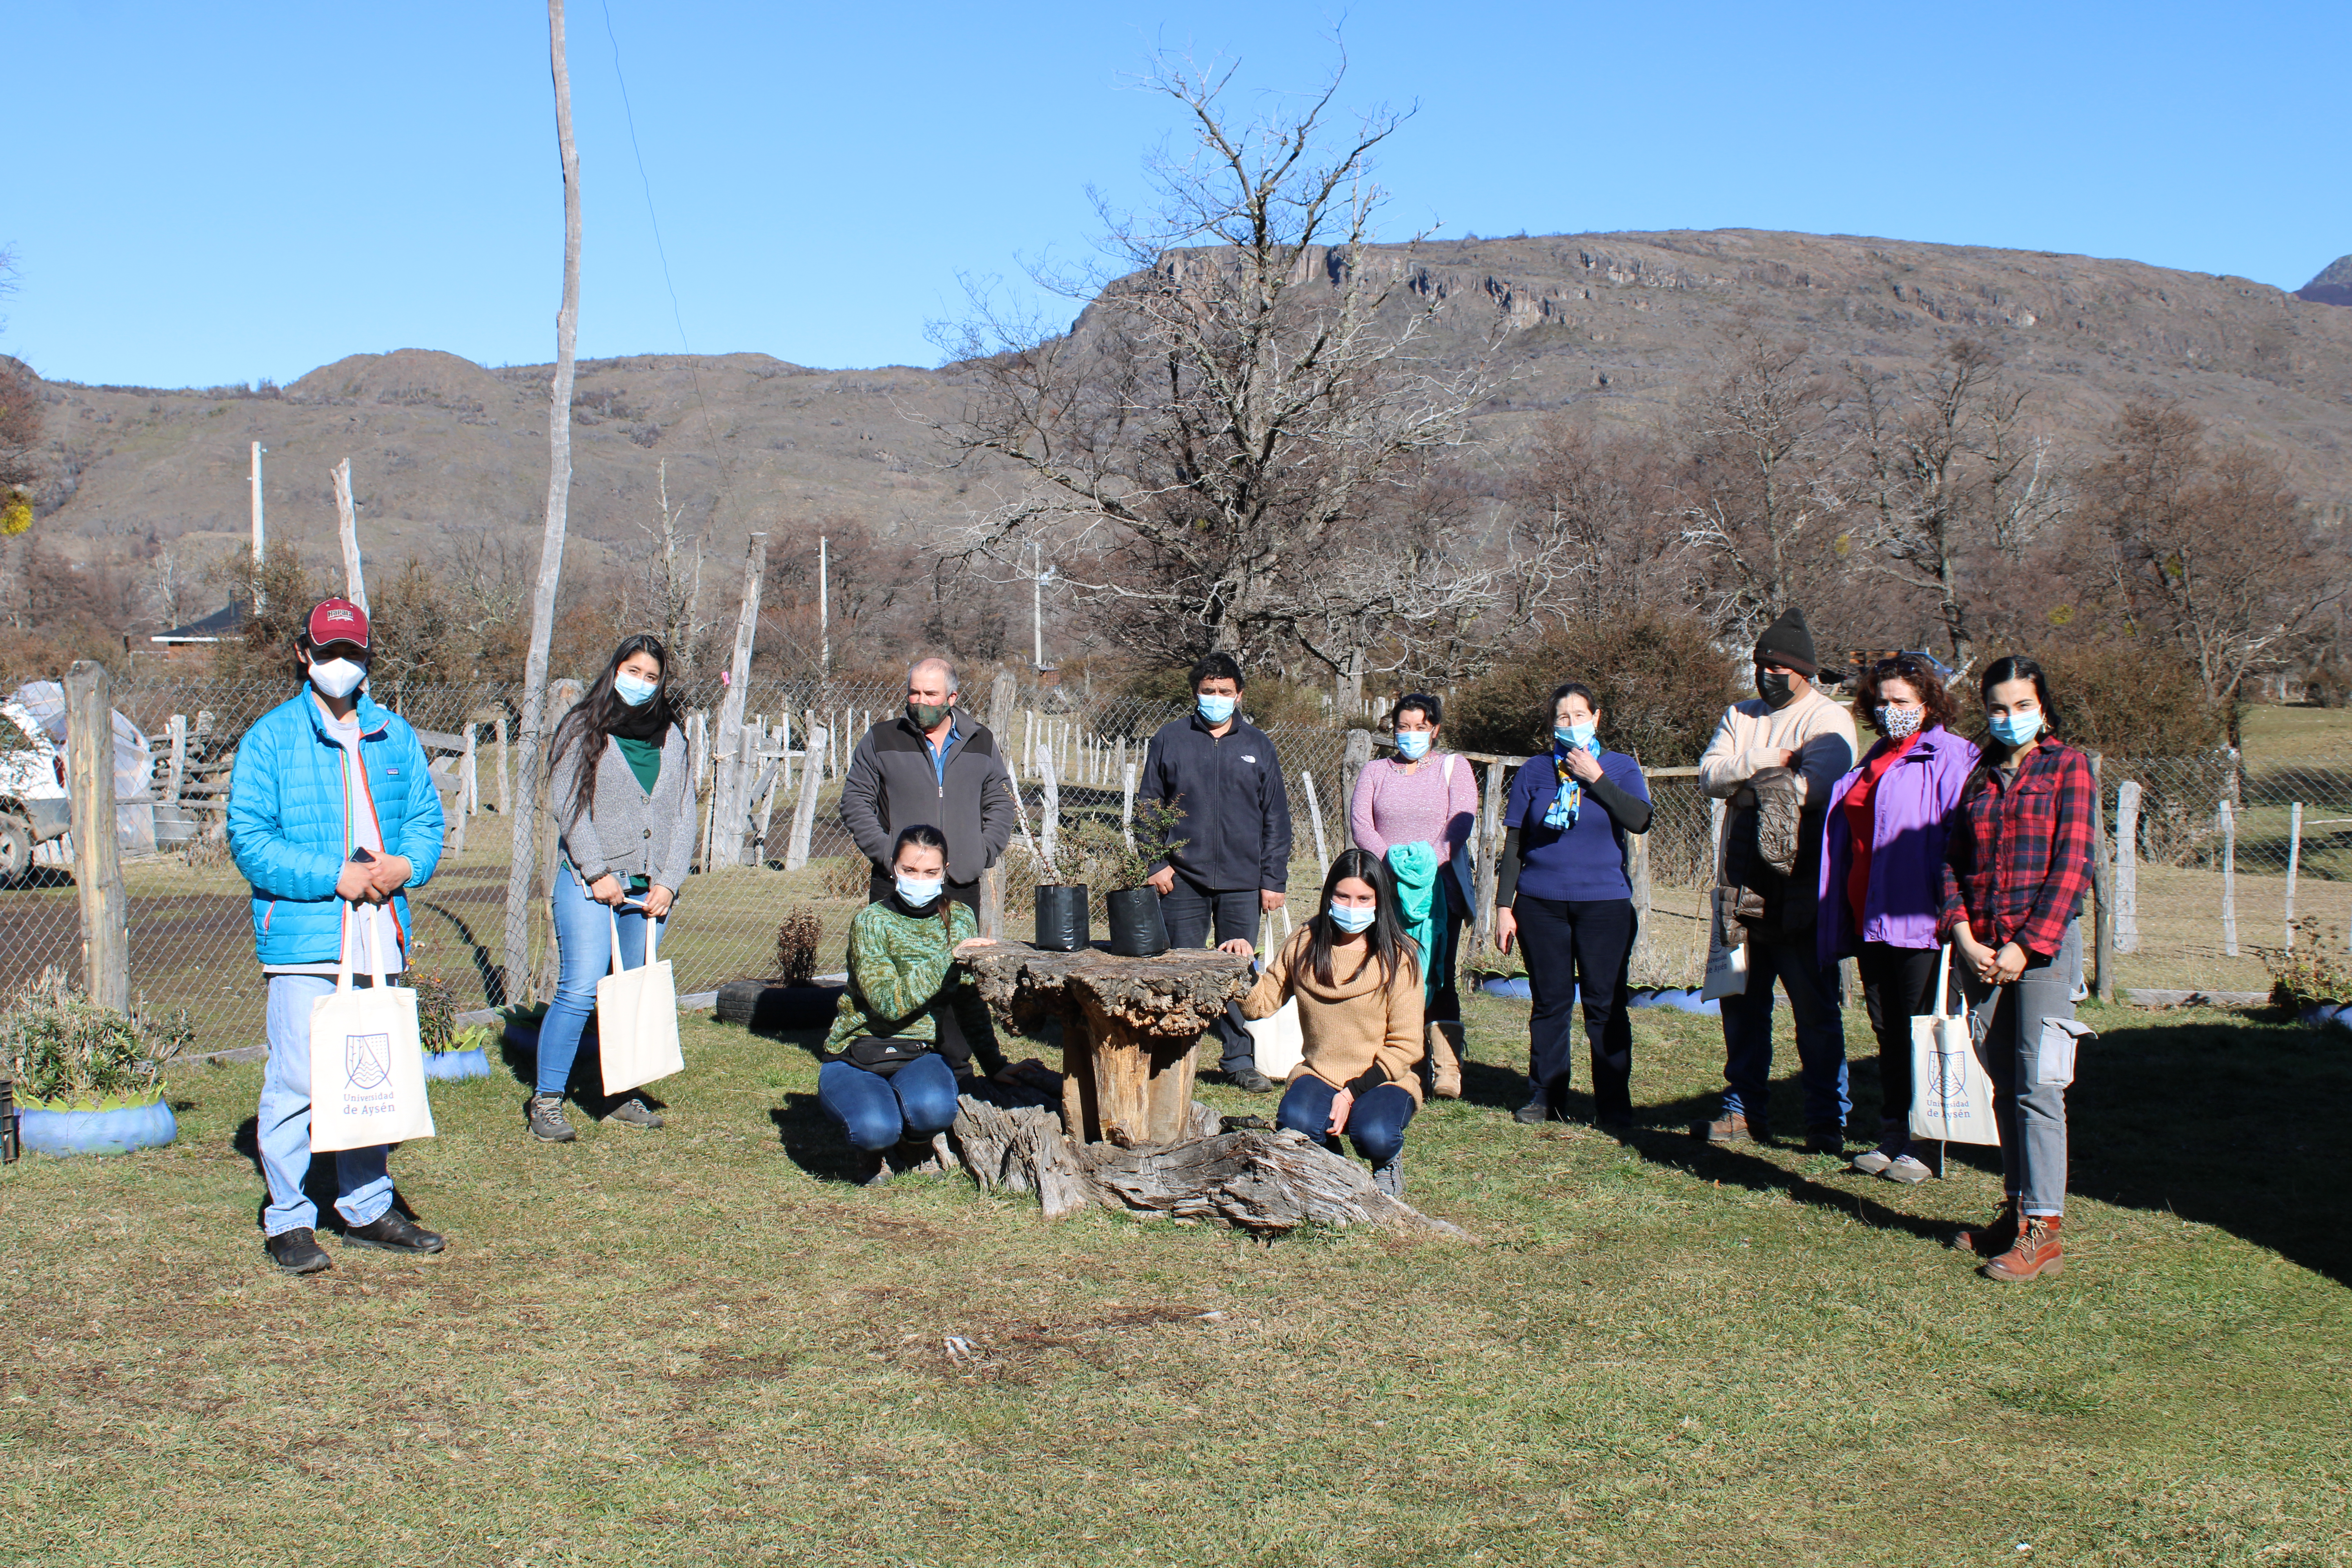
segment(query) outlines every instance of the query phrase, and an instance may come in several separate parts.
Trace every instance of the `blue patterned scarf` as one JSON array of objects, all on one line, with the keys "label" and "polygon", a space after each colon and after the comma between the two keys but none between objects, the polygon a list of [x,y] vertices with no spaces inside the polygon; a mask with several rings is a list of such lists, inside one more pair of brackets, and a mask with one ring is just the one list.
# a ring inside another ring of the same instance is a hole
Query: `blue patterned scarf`
[{"label": "blue patterned scarf", "polygon": [[[1558,786],[1555,799],[1543,818],[1545,826],[1564,830],[1574,827],[1580,815],[1581,790],[1579,782],[1570,770],[1568,759],[1570,749],[1555,741],[1552,752]],[[1603,754],[1597,738],[1586,743],[1583,749],[1597,760]]]}]

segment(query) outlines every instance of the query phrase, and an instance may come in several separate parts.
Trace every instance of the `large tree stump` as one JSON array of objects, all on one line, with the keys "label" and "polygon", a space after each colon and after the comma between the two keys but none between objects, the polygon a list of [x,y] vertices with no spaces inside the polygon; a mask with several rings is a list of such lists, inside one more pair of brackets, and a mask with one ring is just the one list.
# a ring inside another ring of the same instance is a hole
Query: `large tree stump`
[{"label": "large tree stump", "polygon": [[971,953],[966,965],[983,1000],[1017,1027],[1031,1028],[1049,1016],[1062,1020],[1065,1046],[1064,1130],[1074,1141],[1141,1149],[1175,1142],[1191,1135],[1191,1096],[1200,1037],[1248,986],[1248,960],[1213,950],[1177,950],[1149,959],[1125,958],[1093,950],[1062,953],[1008,943]]}]

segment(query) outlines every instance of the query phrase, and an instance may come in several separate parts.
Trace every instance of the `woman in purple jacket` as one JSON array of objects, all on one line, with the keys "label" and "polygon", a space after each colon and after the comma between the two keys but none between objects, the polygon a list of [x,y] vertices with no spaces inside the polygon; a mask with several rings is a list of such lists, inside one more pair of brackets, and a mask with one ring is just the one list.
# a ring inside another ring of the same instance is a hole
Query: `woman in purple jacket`
[{"label": "woman in purple jacket", "polygon": [[1917,1183],[1930,1173],[1909,1151],[1908,1112],[1912,1098],[1910,1019],[1932,1010],[1939,955],[1937,931],[1948,821],[1979,758],[1978,747],[1947,730],[1958,709],[1932,660],[1916,653],[1879,661],[1860,681],[1853,710],[1881,736],[1856,768],[1841,777],[1831,794],[1820,876],[1819,958],[1825,967],[1844,956],[1857,957],[1869,1019],[1880,1047],[1881,1136],[1875,1148],[1854,1160],[1853,1168],[1899,1182]]}]

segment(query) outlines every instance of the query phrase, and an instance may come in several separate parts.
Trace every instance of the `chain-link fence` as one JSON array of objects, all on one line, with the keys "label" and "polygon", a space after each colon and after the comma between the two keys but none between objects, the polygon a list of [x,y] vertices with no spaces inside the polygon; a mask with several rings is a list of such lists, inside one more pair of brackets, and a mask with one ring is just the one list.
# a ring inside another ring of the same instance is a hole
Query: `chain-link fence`
[{"label": "chain-link fence", "polygon": [[[2352,766],[2262,767],[2226,752],[2205,758],[2103,764],[2105,815],[2113,847],[2117,978],[2125,987],[2257,992],[2269,983],[2256,949],[2284,946],[2292,921],[2340,951],[2352,932]],[[898,684],[750,683],[731,796],[712,729],[722,689],[715,682],[682,694],[693,705],[700,849],[665,947],[684,994],[776,972],[775,928],[793,909],[814,908],[824,924],[824,968],[837,966],[850,920],[866,897],[868,868],[839,821],[840,782],[857,736],[904,701]],[[253,954],[249,890],[228,857],[222,830],[238,742],[256,720],[292,694],[287,685],[162,679],[118,688],[114,705],[149,739],[153,783],[121,805],[132,992],[152,1004],[188,1009],[209,1049],[258,1040],[264,999]],[[394,687],[382,696],[425,736],[450,820],[441,868],[414,900],[416,966],[452,984],[464,1008],[504,1002],[504,903],[514,847],[516,689]],[[1000,681],[993,692],[963,694],[1013,760],[1028,832],[1007,855],[1003,876],[1005,933],[1029,932],[1039,875],[1029,847],[1046,837],[1045,757],[1051,758],[1057,847],[1124,818],[1149,736],[1181,708]],[[1693,985],[1705,967],[1704,900],[1717,815],[1688,767],[1651,769],[1655,815],[1643,848],[1649,903],[1635,982]],[[1295,909],[1312,909],[1326,857],[1347,846],[1351,731],[1339,724],[1270,723],[1296,822],[1289,890]],[[0,988],[15,989],[54,963],[79,975],[82,941],[69,857],[61,840],[42,846],[29,879],[0,894]],[[1472,762],[1483,802],[1480,844],[1499,845],[1489,814],[1507,788],[1508,763]],[[532,901],[531,967],[543,989],[551,963],[543,895]],[[718,814],[723,803],[741,815],[735,833]],[[1360,731],[1352,758],[1375,754]]]}]

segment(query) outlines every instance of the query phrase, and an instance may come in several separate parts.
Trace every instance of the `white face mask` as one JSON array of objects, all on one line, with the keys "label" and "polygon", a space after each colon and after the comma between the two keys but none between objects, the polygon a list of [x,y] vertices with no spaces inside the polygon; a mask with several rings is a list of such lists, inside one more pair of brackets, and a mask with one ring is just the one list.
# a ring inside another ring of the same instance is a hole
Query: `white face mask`
[{"label": "white face mask", "polygon": [[346,658],[313,662],[308,670],[310,682],[320,694],[331,700],[346,698],[360,688],[366,679],[366,667],[362,663]]},{"label": "white face mask", "polygon": [[896,874],[896,885],[899,898],[910,908],[923,908],[940,897],[943,884],[943,878],[917,879],[901,872]]}]

